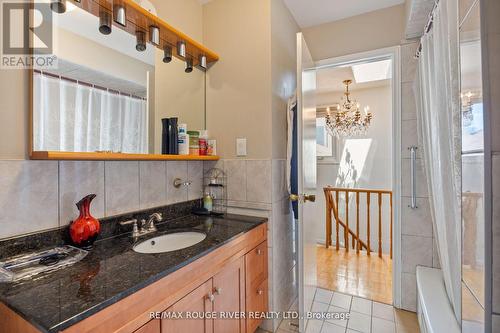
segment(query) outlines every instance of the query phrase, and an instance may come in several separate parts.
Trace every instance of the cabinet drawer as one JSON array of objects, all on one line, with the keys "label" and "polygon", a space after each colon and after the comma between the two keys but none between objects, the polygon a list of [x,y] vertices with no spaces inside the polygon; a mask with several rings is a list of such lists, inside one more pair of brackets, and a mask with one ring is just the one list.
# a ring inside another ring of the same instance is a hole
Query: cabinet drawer
[{"label": "cabinet drawer", "polygon": [[247,333],[251,333],[255,332],[255,331],[262,321],[259,317],[253,318],[251,316],[258,313],[262,313],[268,311],[268,279],[264,280],[264,281],[248,290],[247,291],[246,300],[247,308],[246,310],[248,315],[247,320]]},{"label": "cabinet drawer", "polygon": [[267,241],[265,241],[259,245],[245,255],[246,282],[247,288],[259,284],[267,278],[268,271],[267,246]]}]

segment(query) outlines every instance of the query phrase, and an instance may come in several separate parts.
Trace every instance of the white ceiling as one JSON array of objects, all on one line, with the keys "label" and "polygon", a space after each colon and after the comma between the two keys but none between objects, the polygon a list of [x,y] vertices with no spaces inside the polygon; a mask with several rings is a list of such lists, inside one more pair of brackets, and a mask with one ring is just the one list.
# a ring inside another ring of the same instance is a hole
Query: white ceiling
[{"label": "white ceiling", "polygon": [[358,15],[404,3],[406,0],[306,0],[283,0],[290,10],[295,19],[301,28],[307,27],[338,20]]}]

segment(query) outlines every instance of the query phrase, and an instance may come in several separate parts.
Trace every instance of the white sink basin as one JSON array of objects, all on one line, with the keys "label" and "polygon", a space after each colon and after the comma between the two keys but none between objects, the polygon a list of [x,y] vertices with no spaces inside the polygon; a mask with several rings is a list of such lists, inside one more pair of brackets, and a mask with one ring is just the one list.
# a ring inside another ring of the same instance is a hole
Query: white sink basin
[{"label": "white sink basin", "polygon": [[198,232],[181,232],[177,233],[167,234],[152,238],[137,244],[133,248],[134,252],[150,254],[170,252],[186,248],[194,245],[202,241],[206,238],[206,234]]}]

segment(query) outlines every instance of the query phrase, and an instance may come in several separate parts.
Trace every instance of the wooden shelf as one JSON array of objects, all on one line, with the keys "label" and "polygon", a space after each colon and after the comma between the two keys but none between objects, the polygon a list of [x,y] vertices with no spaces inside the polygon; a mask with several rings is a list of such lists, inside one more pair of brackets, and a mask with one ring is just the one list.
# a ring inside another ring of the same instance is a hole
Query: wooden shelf
[{"label": "wooden shelf", "polygon": [[219,160],[219,156],[184,155],[173,155],[151,154],[138,154],[116,153],[79,152],[42,151],[35,151],[31,153],[30,159],[35,160],[94,160],[98,161],[103,160],[113,160],[117,161],[126,160],[149,161],[214,161]]},{"label": "wooden shelf", "polygon": [[[214,52],[204,46],[187,35],[173,27],[158,17],[148,11],[132,0],[114,0],[114,3],[123,5],[126,9],[126,15],[127,23],[125,27],[118,24],[113,21],[113,27],[122,29],[135,36],[136,31],[140,30],[146,33],[147,39],[149,42],[149,27],[153,25],[159,27],[160,31],[160,45],[157,47],[162,50],[165,44],[169,44],[172,48],[172,55],[184,61],[184,58],[177,55],[176,50],[177,42],[182,41],[186,43],[186,53],[193,58],[193,63],[196,67],[199,55],[205,55],[207,59],[207,64],[215,62],[219,60],[219,56]],[[113,4],[113,0],[82,0],[79,2],[72,0],[74,5],[94,15],[99,18],[99,11],[102,9],[112,13]]]}]

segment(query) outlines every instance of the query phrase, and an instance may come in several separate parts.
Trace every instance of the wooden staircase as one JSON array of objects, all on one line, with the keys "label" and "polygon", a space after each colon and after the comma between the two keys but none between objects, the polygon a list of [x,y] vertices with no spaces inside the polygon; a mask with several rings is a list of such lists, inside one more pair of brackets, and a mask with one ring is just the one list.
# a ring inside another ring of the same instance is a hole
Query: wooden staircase
[{"label": "wooden staircase", "polygon": [[[384,195],[389,197],[390,209],[390,257],[392,260],[393,244],[392,234],[393,226],[393,214],[392,191],[388,190],[378,190],[339,188],[329,186],[324,188],[324,192],[326,201],[326,248],[332,245],[332,216],[336,224],[336,249],[339,250],[340,244],[339,230],[342,225],[344,232],[344,248],[349,252],[349,238],[351,238],[352,249],[356,249],[357,254],[361,251],[366,250],[367,255],[370,255],[372,251],[370,235],[371,227],[370,210],[371,198],[374,194],[378,199],[378,255],[382,258],[382,204]],[[360,238],[360,199],[361,195],[366,196],[366,229],[367,239],[365,241]],[[351,229],[349,222],[349,200],[351,192],[355,194],[356,214],[355,230]],[[339,205],[339,198],[344,192],[345,212],[345,217],[343,220],[339,215],[338,207]]]}]

